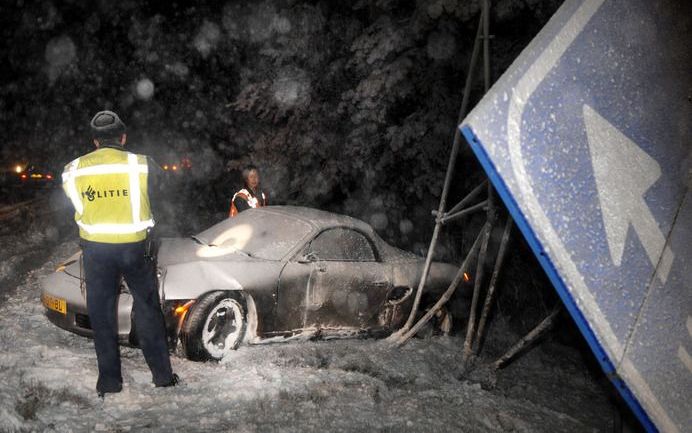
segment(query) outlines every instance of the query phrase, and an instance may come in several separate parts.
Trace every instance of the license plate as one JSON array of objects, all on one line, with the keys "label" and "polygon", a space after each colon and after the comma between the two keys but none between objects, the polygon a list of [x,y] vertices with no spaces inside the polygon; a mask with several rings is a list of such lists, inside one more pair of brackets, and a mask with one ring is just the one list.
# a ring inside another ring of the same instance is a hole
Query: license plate
[{"label": "license plate", "polygon": [[67,310],[66,305],[66,301],[63,299],[55,297],[45,294],[43,294],[41,298],[43,305],[47,308],[58,312],[64,315],[66,315]]}]

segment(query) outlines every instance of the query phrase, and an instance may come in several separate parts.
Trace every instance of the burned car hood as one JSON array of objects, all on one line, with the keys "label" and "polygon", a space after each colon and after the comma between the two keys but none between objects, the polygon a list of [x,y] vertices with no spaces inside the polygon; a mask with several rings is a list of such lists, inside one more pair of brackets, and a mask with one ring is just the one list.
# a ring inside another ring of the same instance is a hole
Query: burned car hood
[{"label": "burned car hood", "polygon": [[227,261],[229,260],[241,262],[252,261],[258,260],[247,256],[240,252],[235,250],[220,247],[204,245],[190,238],[162,238],[160,244],[158,251],[157,260],[158,265],[164,267],[184,263],[199,261],[214,261],[220,259]]}]

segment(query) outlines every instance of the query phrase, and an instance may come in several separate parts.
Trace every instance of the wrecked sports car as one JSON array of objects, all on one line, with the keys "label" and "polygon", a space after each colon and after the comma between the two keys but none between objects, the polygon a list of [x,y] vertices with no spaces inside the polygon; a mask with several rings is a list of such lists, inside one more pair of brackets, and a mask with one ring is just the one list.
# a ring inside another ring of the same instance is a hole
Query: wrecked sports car
[{"label": "wrecked sports car", "polygon": [[[398,329],[407,318],[424,264],[423,258],[390,246],[380,238],[368,224],[353,218],[303,207],[275,206],[245,211],[234,218],[225,220],[190,238],[162,238],[158,249],[157,268],[161,299],[171,346],[180,342],[185,356],[193,360],[219,359],[243,342],[252,344],[298,337],[325,338],[361,335],[384,336]],[[42,299],[48,318],[57,326],[82,335],[91,336],[91,330],[86,304],[81,254],[77,254],[42,281]],[[131,296],[124,280],[120,287],[117,315],[120,341],[125,343],[138,344]],[[434,262],[431,268],[423,299],[435,300],[449,285],[458,270],[454,265]]]}]

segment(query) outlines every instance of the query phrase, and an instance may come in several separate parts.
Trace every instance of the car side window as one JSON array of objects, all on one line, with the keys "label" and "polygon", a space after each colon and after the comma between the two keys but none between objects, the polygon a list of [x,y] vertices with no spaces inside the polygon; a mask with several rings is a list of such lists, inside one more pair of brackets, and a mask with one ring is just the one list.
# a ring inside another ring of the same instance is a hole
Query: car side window
[{"label": "car side window", "polygon": [[310,244],[308,251],[309,254],[314,254],[319,260],[338,261],[376,261],[376,256],[370,243],[364,235],[354,230],[345,228],[333,228],[325,231],[319,234]]}]

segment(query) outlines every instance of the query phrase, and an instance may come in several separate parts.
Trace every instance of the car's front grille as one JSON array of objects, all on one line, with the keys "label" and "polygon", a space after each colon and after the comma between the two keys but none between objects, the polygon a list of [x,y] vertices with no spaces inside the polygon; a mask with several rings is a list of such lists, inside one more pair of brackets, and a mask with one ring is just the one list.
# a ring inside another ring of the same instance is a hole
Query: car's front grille
[{"label": "car's front grille", "polygon": [[92,329],[91,326],[89,318],[87,315],[76,313],[75,316],[75,325],[78,327],[85,329]]}]

